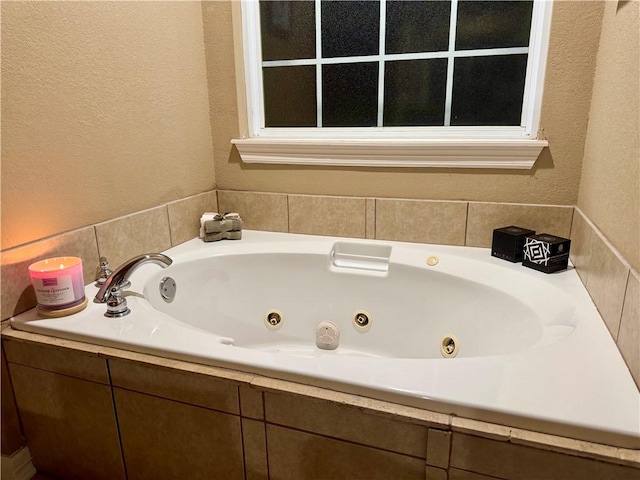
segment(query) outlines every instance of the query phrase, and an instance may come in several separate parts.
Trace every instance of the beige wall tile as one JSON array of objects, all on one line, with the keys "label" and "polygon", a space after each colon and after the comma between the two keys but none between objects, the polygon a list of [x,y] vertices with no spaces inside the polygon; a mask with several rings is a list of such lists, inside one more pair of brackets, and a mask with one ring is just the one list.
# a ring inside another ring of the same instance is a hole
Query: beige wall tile
[{"label": "beige wall tile", "polygon": [[114,395],[118,416],[123,451],[129,480],[143,479],[188,480],[219,478],[227,480],[244,479],[244,474],[240,417],[130,391],[114,387]]},{"label": "beige wall tile", "polygon": [[376,199],[376,223],[375,230],[377,239],[452,245],[464,245],[467,208],[467,202],[460,202],[384,199]]},{"label": "beige wall tile", "polygon": [[218,202],[220,213],[231,212],[237,212],[241,217],[243,221],[243,227],[247,229],[280,232],[288,232],[288,228],[289,222],[288,217],[287,194],[279,194],[251,192],[218,190]]},{"label": "beige wall tile", "polygon": [[427,431],[425,427],[372,414],[353,407],[304,397],[271,393],[267,392],[265,396],[265,415],[267,422],[278,424],[333,437],[422,458],[426,458]]},{"label": "beige wall tile", "polygon": [[425,467],[424,460],[346,442],[286,428],[267,424],[269,471],[271,480],[315,480],[328,479],[337,480],[346,479],[381,480],[397,479],[410,480],[425,480]]},{"label": "beige wall tile", "polygon": [[605,478],[626,479],[637,479],[638,470],[633,468],[533,448],[504,442],[476,437],[460,433],[454,432],[452,441],[451,460],[451,467],[505,479],[514,479],[531,480],[535,479],[556,480],[576,479],[587,480],[600,480]]},{"label": "beige wall tile", "polygon": [[1,366],[1,387],[0,391],[1,395],[1,441],[0,443],[2,456],[10,456],[26,445],[24,437],[22,433],[18,417],[17,408],[15,404],[13,389],[10,382],[9,373],[7,363],[4,355],[0,353],[2,363]]},{"label": "beige wall tile", "polygon": [[242,430],[244,453],[244,461],[247,480],[267,480],[269,477],[267,457],[266,436],[266,427],[264,422],[257,421],[252,419],[242,418]]},{"label": "beige wall tile", "polygon": [[99,224],[95,225],[98,242],[99,255],[106,257],[110,263],[111,269],[114,270],[123,263],[133,257],[144,253],[161,252],[171,247],[171,242],[168,217],[166,205],[147,210]]},{"label": "beige wall tile", "polygon": [[112,480],[125,478],[110,386],[77,379],[11,363],[9,367],[21,420],[34,466],[40,471],[58,478],[73,480]]},{"label": "beige wall tile", "polygon": [[590,259],[586,287],[614,339],[617,339],[618,335],[627,281],[629,274],[629,268],[620,261],[616,255],[599,236],[594,235],[591,245]]},{"label": "beige wall tile", "polygon": [[494,229],[514,225],[534,230],[538,233],[547,233],[566,238],[570,237],[573,207],[569,206],[553,206],[493,203],[470,202],[467,225],[466,240],[466,246],[491,247]]},{"label": "beige wall tile", "polygon": [[451,431],[446,431],[434,429],[428,429],[427,456],[426,460],[428,465],[445,469],[449,467],[451,435]]},{"label": "beige wall tile", "polygon": [[233,382],[223,380],[205,375],[134,362],[116,359],[109,359],[109,366],[112,382],[114,386],[120,387],[169,399],[235,414],[239,414],[238,386]]},{"label": "beige wall tile", "polygon": [[105,359],[95,354],[51,346],[37,343],[23,342],[4,339],[3,345],[8,362],[22,365],[100,383],[109,385],[109,378]]},{"label": "beige wall tile", "polygon": [[593,237],[595,233],[589,224],[578,209],[575,209],[573,217],[571,236],[570,258],[580,277],[585,286],[587,281],[589,266],[591,259],[590,254],[592,246]]},{"label": "beige wall tile", "polygon": [[260,420],[264,420],[263,392],[249,385],[241,385],[239,388],[241,416]]},{"label": "beige wall tile", "polygon": [[171,245],[174,246],[199,236],[200,218],[204,212],[218,212],[218,206],[216,191],[210,191],[172,202],[167,205],[169,223],[171,240]]},{"label": "beige wall tile", "polygon": [[638,387],[640,388],[640,280],[632,271],[628,279],[618,339],[618,346],[627,364]]},{"label": "beige wall tile", "polygon": [[27,266],[38,260],[59,256],[76,256],[83,259],[83,271],[85,284],[90,283],[95,279],[96,269],[99,264],[99,258],[94,227],[87,227],[23,246],[3,251],[1,255],[1,312],[3,320],[32,308],[36,305],[35,294],[31,285]]},{"label": "beige wall tile", "polygon": [[321,196],[294,195],[288,195],[289,213],[289,232],[294,233],[360,238],[365,238],[366,222],[365,214],[366,210],[366,202],[365,198]]},{"label": "beige wall tile", "polygon": [[447,470],[442,469],[434,467],[427,465],[426,468],[426,480],[448,480],[448,475]]},{"label": "beige wall tile", "polygon": [[366,198],[366,220],[365,235],[367,239],[376,239],[375,233],[376,203],[376,198]]}]

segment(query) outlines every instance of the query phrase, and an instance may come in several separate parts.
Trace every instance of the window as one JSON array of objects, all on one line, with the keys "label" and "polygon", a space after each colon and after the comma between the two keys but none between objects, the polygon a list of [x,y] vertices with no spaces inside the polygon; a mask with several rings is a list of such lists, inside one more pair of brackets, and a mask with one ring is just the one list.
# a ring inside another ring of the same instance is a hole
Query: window
[{"label": "window", "polygon": [[243,1],[243,34],[248,110],[248,138],[234,140],[244,161],[276,163],[315,163],[341,165],[432,166],[530,168],[546,142],[536,139],[551,8],[546,1],[491,1],[327,0],[264,1]]}]

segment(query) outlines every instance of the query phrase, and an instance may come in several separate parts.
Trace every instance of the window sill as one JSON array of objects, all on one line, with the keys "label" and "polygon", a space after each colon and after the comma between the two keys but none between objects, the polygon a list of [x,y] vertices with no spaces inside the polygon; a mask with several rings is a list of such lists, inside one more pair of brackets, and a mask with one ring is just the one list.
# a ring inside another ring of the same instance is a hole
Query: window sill
[{"label": "window sill", "polygon": [[378,167],[426,167],[449,168],[531,169],[542,149],[548,145],[547,141],[527,138],[509,139],[357,139],[291,139],[255,137],[233,140],[244,163],[310,165]]}]

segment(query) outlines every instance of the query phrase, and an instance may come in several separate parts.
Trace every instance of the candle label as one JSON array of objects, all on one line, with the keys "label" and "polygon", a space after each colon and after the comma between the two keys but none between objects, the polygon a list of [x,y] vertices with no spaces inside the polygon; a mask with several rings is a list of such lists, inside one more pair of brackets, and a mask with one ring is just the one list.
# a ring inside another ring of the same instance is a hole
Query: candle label
[{"label": "candle label", "polygon": [[37,298],[38,304],[45,306],[57,306],[71,303],[75,300],[72,280],[72,276],[61,276],[52,278],[33,278],[33,284]]}]

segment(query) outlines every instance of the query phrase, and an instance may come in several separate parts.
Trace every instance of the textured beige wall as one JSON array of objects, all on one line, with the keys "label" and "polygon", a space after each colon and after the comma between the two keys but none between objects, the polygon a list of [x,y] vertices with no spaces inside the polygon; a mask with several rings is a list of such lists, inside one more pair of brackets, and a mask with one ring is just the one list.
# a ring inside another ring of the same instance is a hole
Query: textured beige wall
[{"label": "textured beige wall", "polygon": [[214,188],[215,181],[203,39],[201,2],[101,2],[2,2],[2,249],[136,211]]},{"label": "textured beige wall", "polygon": [[531,171],[416,169],[390,169],[250,165],[241,163],[238,153],[228,142],[239,135],[232,37],[230,2],[206,2],[203,6],[205,41],[208,58],[209,87],[216,160],[216,177],[219,188],[228,189],[296,193],[512,202],[571,205],[577,201],[582,157],[603,6],[602,2],[555,2],[541,125],[551,147],[545,150]]},{"label": "textured beige wall", "polygon": [[606,2],[595,76],[583,163],[582,177],[578,203],[583,212],[593,221],[633,267],[640,272],[640,72],[639,68],[640,56],[639,42],[640,36],[639,14],[640,2]]}]

